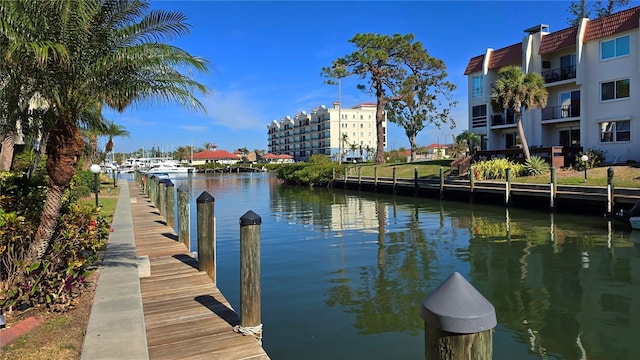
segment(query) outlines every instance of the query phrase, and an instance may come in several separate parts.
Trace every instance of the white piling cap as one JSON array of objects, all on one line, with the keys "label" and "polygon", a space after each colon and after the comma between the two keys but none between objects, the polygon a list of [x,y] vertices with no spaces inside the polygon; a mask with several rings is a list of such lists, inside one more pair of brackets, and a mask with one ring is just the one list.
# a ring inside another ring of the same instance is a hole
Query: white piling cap
[{"label": "white piling cap", "polygon": [[482,332],[491,329],[496,326],[497,322],[494,306],[479,292],[458,272],[455,272],[422,301],[421,316],[425,323],[440,330],[461,334],[468,334]]}]

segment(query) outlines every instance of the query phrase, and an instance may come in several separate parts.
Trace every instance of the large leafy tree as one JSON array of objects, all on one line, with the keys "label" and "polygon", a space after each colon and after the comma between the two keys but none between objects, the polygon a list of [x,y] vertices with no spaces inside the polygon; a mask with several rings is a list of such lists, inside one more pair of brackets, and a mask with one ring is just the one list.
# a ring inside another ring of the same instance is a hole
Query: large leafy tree
[{"label": "large leafy tree", "polygon": [[451,92],[455,89],[455,85],[445,80],[447,75],[444,62],[428,55],[425,50],[421,66],[431,68],[428,72],[423,73],[422,76],[414,75],[408,77],[403,83],[398,94],[399,100],[387,103],[387,113],[389,121],[398,125],[404,129],[411,148],[411,162],[415,161],[417,149],[416,135],[428,125],[433,124],[438,128],[447,123],[454,129],[456,123],[450,116],[450,109],[457,103],[452,99]]},{"label": "large leafy tree", "polygon": [[548,93],[545,87],[544,80],[540,74],[536,73],[532,73],[524,74],[519,66],[508,66],[500,69],[496,80],[492,88],[491,99],[494,111],[499,112],[510,110],[514,112],[518,133],[520,137],[523,149],[525,160],[530,160],[530,152],[525,135],[521,117],[523,110],[538,108],[542,109],[546,106]]},{"label": "large leafy tree", "polygon": [[376,99],[376,123],[377,139],[376,164],[384,164],[384,155],[385,133],[384,129],[385,111],[387,104],[400,99],[400,92],[407,78],[412,75],[418,79],[429,78],[434,70],[431,66],[430,58],[420,42],[414,41],[413,34],[399,35],[401,34],[386,35],[367,33],[369,34],[356,34],[350,41],[357,49],[352,53],[333,61],[332,66],[322,68],[322,75],[334,79],[349,76],[356,76],[366,82],[357,86],[360,90],[373,95]]},{"label": "large leafy tree", "polygon": [[95,126],[92,122],[102,117],[86,116],[105,105],[121,112],[130,105],[149,100],[160,102],[176,102],[188,108],[205,110],[203,104],[194,96],[194,92],[208,92],[207,88],[193,79],[190,70],[207,71],[207,62],[167,43],[174,38],[188,34],[189,28],[183,13],[150,9],[149,2],[138,0],[50,0],[46,1],[28,0],[0,1],[0,36],[7,38],[7,46],[0,49],[0,57],[14,67],[19,74],[30,74],[34,87],[49,104],[50,124],[42,125],[50,130],[46,147],[47,157],[46,167],[49,178],[47,195],[38,230],[29,252],[30,259],[39,258],[45,253],[56,226],[63,196],[68,188],[84,146],[81,128]]}]

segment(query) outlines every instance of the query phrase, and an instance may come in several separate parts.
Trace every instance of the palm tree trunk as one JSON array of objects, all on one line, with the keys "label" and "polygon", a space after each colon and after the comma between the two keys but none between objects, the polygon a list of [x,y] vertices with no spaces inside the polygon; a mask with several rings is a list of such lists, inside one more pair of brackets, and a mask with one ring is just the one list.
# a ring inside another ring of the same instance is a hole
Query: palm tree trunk
[{"label": "palm tree trunk", "polygon": [[44,206],[35,238],[29,249],[29,260],[40,259],[47,250],[59,219],[63,196],[68,188],[75,171],[75,167],[84,147],[84,141],[81,133],[78,128],[61,120],[58,125],[52,130],[47,146],[47,159],[46,166],[49,177],[49,184]]},{"label": "palm tree trunk", "polygon": [[519,135],[521,140],[525,161],[528,161],[530,158],[530,153],[527,141],[525,136],[523,127],[521,119],[521,113],[517,112],[519,113],[516,113],[516,122]]},{"label": "palm tree trunk", "polygon": [[34,160],[30,166],[30,167],[27,174],[27,179],[31,179],[37,168],[40,163],[40,161],[45,152],[48,136],[48,134],[44,134],[42,137],[39,147]]},{"label": "palm tree trunk", "polygon": [[5,133],[2,142],[2,147],[0,153],[0,171],[10,171],[14,152],[15,138],[15,133],[12,131],[8,131],[10,132]]}]

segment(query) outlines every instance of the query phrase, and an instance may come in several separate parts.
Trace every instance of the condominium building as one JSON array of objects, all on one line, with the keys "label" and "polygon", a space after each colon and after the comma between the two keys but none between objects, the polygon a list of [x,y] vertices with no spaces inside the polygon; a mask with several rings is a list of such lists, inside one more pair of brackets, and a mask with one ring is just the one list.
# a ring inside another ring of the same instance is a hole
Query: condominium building
[{"label": "condominium building", "polygon": [[[292,117],[286,116],[279,121],[273,120],[268,126],[268,152],[276,154],[287,154],[293,156],[296,161],[307,161],[312,155],[321,154],[329,156],[336,161],[364,161],[373,159],[377,145],[376,118],[376,103],[363,103],[351,108],[341,108],[340,102],[334,102],[332,108],[328,108],[322,105],[314,109],[309,113],[303,111]],[[383,125],[386,147],[386,116]]]},{"label": "condominium building", "polygon": [[548,25],[539,25],[524,30],[525,34],[521,42],[495,50],[488,48],[484,54],[471,58],[464,73],[468,78],[469,130],[480,136],[482,150],[508,149],[519,145],[520,141],[512,112],[499,113],[492,111],[491,100],[491,90],[500,68],[509,65],[521,66],[524,73],[537,72],[544,77],[548,94],[547,108],[523,111],[522,118],[525,134],[530,147],[561,146],[565,148],[605,151],[606,161],[616,163],[631,161],[640,161],[640,50],[640,6],[593,20],[582,18],[578,25],[550,33]]}]

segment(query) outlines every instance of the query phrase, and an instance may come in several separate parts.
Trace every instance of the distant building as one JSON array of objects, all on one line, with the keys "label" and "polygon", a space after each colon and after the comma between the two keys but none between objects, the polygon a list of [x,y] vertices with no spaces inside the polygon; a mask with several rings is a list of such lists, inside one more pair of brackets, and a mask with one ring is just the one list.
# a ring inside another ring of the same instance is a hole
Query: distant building
[{"label": "distant building", "polygon": [[[310,115],[303,111],[299,113],[293,118],[286,116],[279,121],[273,120],[268,126],[268,152],[275,154],[287,154],[293,156],[295,161],[307,161],[312,155],[321,154],[329,156],[336,161],[340,158],[344,161],[364,161],[368,159],[372,159],[377,147],[376,119],[375,121],[376,103],[363,103],[351,108],[341,108],[340,103],[335,102],[332,108],[327,108],[323,105],[312,110]],[[386,130],[387,126],[386,117],[383,125],[385,132],[385,148],[386,146]]]},{"label": "distant building", "polygon": [[488,48],[485,53],[470,59],[464,74],[468,76],[468,102],[469,130],[479,136],[482,150],[492,150],[518,147],[520,143],[513,114],[508,111],[497,113],[491,110],[491,87],[496,80],[499,69],[508,65],[519,65],[525,73],[538,72],[544,77],[549,95],[545,110],[527,110],[522,115],[522,122],[529,147],[561,146],[568,148],[598,149],[606,152],[606,162],[640,161],[640,104],[638,100],[640,92],[640,29],[640,6],[607,16],[592,21],[584,17],[578,25],[551,33],[548,26],[543,24],[526,29],[522,42],[495,50]]},{"label": "distant building", "polygon": [[213,163],[229,165],[235,164],[242,160],[235,154],[234,154],[224,150],[206,150],[193,154],[191,165],[203,165],[209,163]]},{"label": "distant building", "polygon": [[293,156],[286,154],[274,155],[276,154],[269,153],[261,158],[261,161],[268,163],[276,164],[289,163],[294,163],[294,159]]}]

